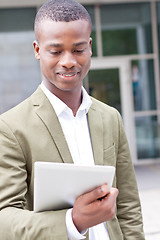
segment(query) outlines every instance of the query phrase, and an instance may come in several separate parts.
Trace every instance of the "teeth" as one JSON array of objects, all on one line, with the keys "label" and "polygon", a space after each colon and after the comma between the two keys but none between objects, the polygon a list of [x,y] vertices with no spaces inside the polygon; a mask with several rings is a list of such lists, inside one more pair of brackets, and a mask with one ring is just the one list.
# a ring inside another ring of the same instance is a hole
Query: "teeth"
[{"label": "teeth", "polygon": [[70,77],[76,75],[74,73],[72,74],[59,74],[66,77]]}]

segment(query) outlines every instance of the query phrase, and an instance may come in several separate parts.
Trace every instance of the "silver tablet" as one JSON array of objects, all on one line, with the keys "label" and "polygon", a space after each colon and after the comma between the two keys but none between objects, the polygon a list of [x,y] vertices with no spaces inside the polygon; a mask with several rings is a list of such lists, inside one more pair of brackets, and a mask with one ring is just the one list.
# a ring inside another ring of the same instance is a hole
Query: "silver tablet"
[{"label": "silver tablet", "polygon": [[114,177],[115,169],[113,166],[102,166],[98,165],[90,166],[81,166],[68,163],[68,164],[64,163],[44,162],[36,162],[34,166],[34,211],[37,212],[51,210],[55,210],[68,208],[72,207],[76,198],[80,195],[90,191],[95,188],[105,183],[107,183],[110,190]]}]

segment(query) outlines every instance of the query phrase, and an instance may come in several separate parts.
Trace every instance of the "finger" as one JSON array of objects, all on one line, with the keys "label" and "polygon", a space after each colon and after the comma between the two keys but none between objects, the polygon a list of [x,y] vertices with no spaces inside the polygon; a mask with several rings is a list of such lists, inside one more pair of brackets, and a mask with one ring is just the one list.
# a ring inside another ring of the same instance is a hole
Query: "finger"
[{"label": "finger", "polygon": [[114,198],[118,198],[117,197],[119,193],[119,190],[117,188],[113,188],[113,186],[110,190],[109,195],[108,193],[108,197],[113,196]]},{"label": "finger", "polygon": [[105,184],[101,186],[97,188],[96,188],[93,190],[83,195],[84,200],[85,198],[85,203],[88,204],[89,204],[95,201],[100,198],[102,198],[108,194],[109,190],[107,184]]},{"label": "finger", "polygon": [[119,192],[120,191],[116,188],[114,188],[112,187],[110,191],[111,195],[112,193],[116,195],[116,198],[118,196]]},{"label": "finger", "polygon": [[116,188],[111,188],[110,191],[104,199],[103,197],[104,202],[108,205],[109,204],[114,204],[112,205],[116,204],[116,200],[119,193],[119,190]]}]

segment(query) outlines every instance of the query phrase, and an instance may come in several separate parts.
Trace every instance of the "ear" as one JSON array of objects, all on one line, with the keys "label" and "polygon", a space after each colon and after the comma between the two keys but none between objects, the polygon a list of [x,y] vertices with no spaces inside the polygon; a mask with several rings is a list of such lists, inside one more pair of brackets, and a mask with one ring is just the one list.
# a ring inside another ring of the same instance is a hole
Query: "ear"
[{"label": "ear", "polygon": [[35,40],[33,43],[34,52],[35,54],[35,58],[38,60],[40,60],[40,48],[38,42]]},{"label": "ear", "polygon": [[90,56],[92,56],[92,38],[90,36],[89,40],[90,52]]}]

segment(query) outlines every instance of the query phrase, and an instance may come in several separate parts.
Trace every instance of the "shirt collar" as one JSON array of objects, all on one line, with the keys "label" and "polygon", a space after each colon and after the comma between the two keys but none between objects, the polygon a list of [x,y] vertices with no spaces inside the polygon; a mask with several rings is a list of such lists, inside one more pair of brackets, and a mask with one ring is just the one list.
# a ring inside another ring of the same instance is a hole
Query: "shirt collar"
[{"label": "shirt collar", "polygon": [[[49,100],[53,107],[55,111],[57,116],[58,116],[63,112],[70,112],[71,110],[67,105],[52,93],[47,89],[42,81],[41,85],[40,85],[42,90],[45,94]],[[77,115],[79,112],[87,114],[92,103],[92,101],[87,92],[84,88],[83,86],[82,89],[82,102],[77,112]]]}]

